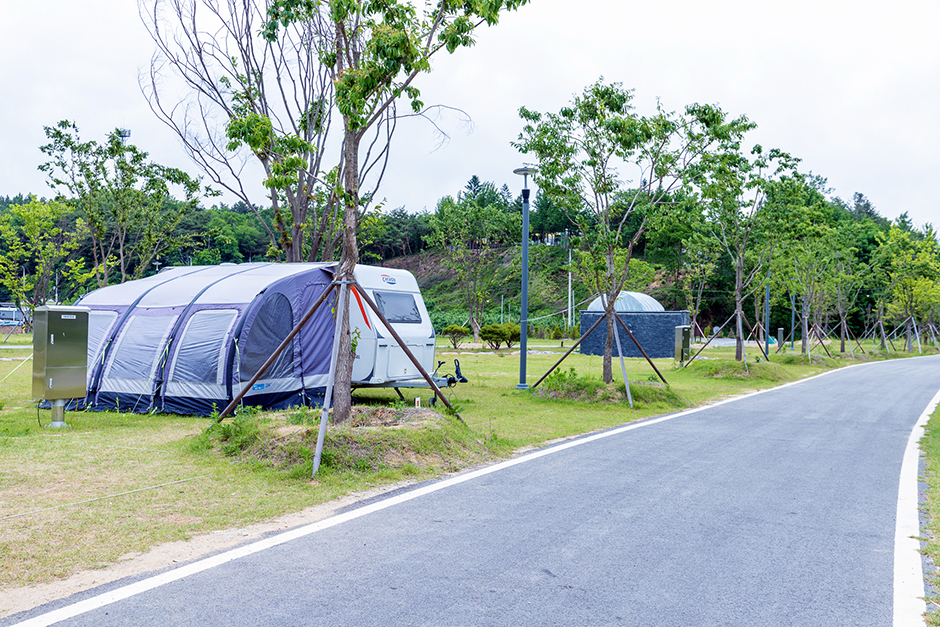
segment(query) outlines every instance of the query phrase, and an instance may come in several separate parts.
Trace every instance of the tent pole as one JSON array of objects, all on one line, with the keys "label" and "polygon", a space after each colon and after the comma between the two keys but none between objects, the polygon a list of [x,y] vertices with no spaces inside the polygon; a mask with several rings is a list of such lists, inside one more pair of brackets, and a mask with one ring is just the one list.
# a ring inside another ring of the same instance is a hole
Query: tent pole
[{"label": "tent pole", "polygon": [[318,308],[326,299],[335,287],[335,283],[331,283],[325,291],[311,307],[303,317],[282,342],[254,376],[233,399],[219,415],[216,421],[218,423],[222,421],[235,407],[240,402],[247,392],[255,384],[289,344],[294,337],[309,320]]},{"label": "tent pole", "polygon": [[[390,333],[394,339],[398,342],[400,347],[432,389],[437,396],[449,410],[455,411],[451,404],[439,388],[408,347],[404,341],[378,308],[358,282],[353,281],[351,287],[354,290],[362,297]],[[457,419],[463,422],[462,418],[455,412]]]},{"label": "tent pole", "polygon": [[349,281],[341,281],[338,299],[336,319],[333,339],[333,343],[329,374],[322,407],[316,447],[311,476],[315,476],[320,465],[326,430],[333,393],[340,341],[341,326],[346,312],[346,304],[349,292]]}]

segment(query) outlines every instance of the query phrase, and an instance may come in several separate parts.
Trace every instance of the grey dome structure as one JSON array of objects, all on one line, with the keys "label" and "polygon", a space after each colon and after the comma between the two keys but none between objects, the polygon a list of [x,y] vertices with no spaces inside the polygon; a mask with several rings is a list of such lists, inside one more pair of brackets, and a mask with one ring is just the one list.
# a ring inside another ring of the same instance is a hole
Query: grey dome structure
[{"label": "grey dome structure", "polygon": [[[646,294],[635,292],[621,291],[613,309],[615,314],[628,328],[650,358],[666,358],[674,355],[676,326],[689,325],[689,311],[668,311],[654,298]],[[581,343],[581,353],[588,355],[603,355],[607,337],[607,329],[605,324],[599,324]],[[581,311],[580,321],[582,336],[597,322],[604,317],[604,296],[599,296],[590,303],[587,309]],[[641,357],[642,353],[632,339],[628,337],[619,324],[615,324],[615,331],[620,337],[621,346],[625,357]]]},{"label": "grey dome structure", "polygon": [[[661,312],[665,311],[664,307],[655,299],[649,295],[637,292],[625,291],[621,291],[614,306],[615,312]],[[604,311],[604,296],[598,296],[587,307],[586,311]]]}]

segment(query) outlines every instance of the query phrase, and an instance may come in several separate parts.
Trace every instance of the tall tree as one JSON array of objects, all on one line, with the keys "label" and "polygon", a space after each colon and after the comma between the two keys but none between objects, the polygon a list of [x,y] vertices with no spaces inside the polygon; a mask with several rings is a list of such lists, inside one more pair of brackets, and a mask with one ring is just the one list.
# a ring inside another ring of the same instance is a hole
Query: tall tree
[{"label": "tall tree", "polygon": [[917,234],[904,223],[895,223],[886,235],[880,238],[880,245],[875,254],[876,267],[888,285],[885,312],[905,325],[906,348],[909,353],[913,351],[913,329],[917,315],[930,311],[940,294],[935,288],[940,277],[940,247],[928,228],[929,235]]},{"label": "tall tree", "polygon": [[743,153],[739,142],[725,149],[708,154],[691,169],[689,180],[703,207],[707,225],[721,245],[733,265],[735,278],[734,287],[735,311],[739,313],[735,323],[736,345],[736,359],[740,361],[744,358],[743,300],[757,289],[765,277],[762,271],[771,258],[782,231],[788,220],[787,210],[802,190],[802,181],[796,171],[798,160],[777,149],[766,151],[759,145],[752,149],[750,156]]},{"label": "tall tree", "polygon": [[82,285],[87,278],[83,264],[74,254],[88,232],[83,220],[68,220],[72,210],[65,204],[54,201],[44,202],[32,197],[27,203],[12,205],[0,218],[0,236],[6,244],[6,249],[0,256],[0,284],[14,299],[27,321],[31,324],[34,308],[46,304],[58,292],[60,279],[63,294],[73,287]]},{"label": "tall tree", "polygon": [[498,263],[505,244],[517,242],[521,232],[521,221],[517,215],[496,204],[481,205],[476,201],[472,189],[458,195],[456,200],[449,196],[440,200],[434,213],[429,218],[430,234],[427,239],[429,244],[443,251],[445,264],[456,273],[458,285],[469,313],[470,324],[475,342],[479,343],[483,312],[501,278]]},{"label": "tall tree", "polygon": [[[332,259],[338,244],[339,226],[337,198],[332,189],[335,159],[329,152],[335,99],[333,67],[320,61],[330,47],[333,26],[317,16],[285,26],[268,39],[261,34],[269,1],[249,0],[138,0],[140,14],[157,48],[147,75],[141,77],[141,85],[155,114],[179,136],[187,153],[212,183],[232,194],[257,215],[267,234],[274,254],[290,262]],[[261,218],[260,204],[272,207],[275,217],[270,226]],[[370,163],[382,171],[387,153],[383,146]],[[261,202],[259,189],[266,189],[267,200]],[[383,133],[377,133],[375,140],[381,143]]]},{"label": "tall tree", "polygon": [[[99,287],[107,285],[114,273],[120,282],[142,277],[155,259],[177,244],[173,238],[173,232],[185,214],[195,206],[201,189],[200,182],[181,170],[150,162],[147,153],[124,141],[120,129],[110,132],[104,145],[93,141],[83,142],[79,136],[79,129],[74,122],[60,121],[55,127],[43,127],[50,143],[40,147],[50,160],[38,167],[48,175],[50,186],[59,193],[60,199],[68,202],[78,209],[87,223],[92,240],[93,272]],[[183,200],[178,202],[171,196],[173,188],[182,192]]]},{"label": "tall tree", "polygon": [[[377,130],[383,136],[383,152],[387,148],[397,115],[395,107],[400,98],[407,97],[414,113],[421,113],[425,107],[414,83],[418,76],[431,70],[430,59],[440,50],[451,52],[474,44],[474,31],[483,24],[495,25],[503,11],[516,10],[528,0],[470,0],[463,2],[412,3],[405,0],[329,0],[271,0],[263,36],[269,42],[275,42],[285,28],[316,25],[322,37],[322,46],[310,49],[323,67],[329,69],[333,84],[336,106],[342,118],[342,147],[331,194],[340,199],[342,207],[342,250],[338,271],[340,279],[351,279],[360,254],[357,238],[363,204],[372,198],[362,187],[370,151],[365,149],[367,134]],[[335,421],[342,422],[349,417],[351,374],[354,357],[347,317],[342,323],[336,379]]]},{"label": "tall tree", "polygon": [[[514,146],[524,153],[535,155],[538,168],[535,179],[541,189],[578,224],[581,234],[581,267],[590,266],[589,275],[602,277],[597,287],[604,297],[607,332],[603,363],[603,379],[609,384],[612,380],[612,349],[615,330],[613,312],[616,301],[627,279],[634,248],[646,229],[650,213],[671,206],[673,193],[679,189],[686,171],[713,149],[737,145],[742,134],[753,125],[743,117],[731,120],[717,107],[697,104],[686,107],[684,115],[677,115],[658,106],[656,115],[648,117],[638,115],[632,106],[633,94],[619,83],[606,84],[601,79],[585,89],[557,113],[542,114],[523,107],[519,112],[526,125]],[[623,181],[621,171],[633,178]]]}]

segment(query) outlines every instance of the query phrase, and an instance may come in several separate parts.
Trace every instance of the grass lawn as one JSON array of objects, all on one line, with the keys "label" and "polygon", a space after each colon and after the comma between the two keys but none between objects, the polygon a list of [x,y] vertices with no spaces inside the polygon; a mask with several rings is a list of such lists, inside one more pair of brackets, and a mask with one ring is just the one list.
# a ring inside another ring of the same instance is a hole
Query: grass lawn
[{"label": "grass lawn", "polygon": [[[750,376],[732,362],[733,348],[708,349],[694,366],[680,371],[671,359],[655,360],[670,386],[663,389],[646,361],[631,358],[626,365],[636,404],[556,400],[518,390],[519,355],[509,350],[454,350],[439,339],[437,359],[446,361],[440,372],[451,372],[456,358],[469,382],[445,391],[465,423],[410,409],[418,395],[427,408],[429,390],[405,390],[403,403],[392,390],[356,391],[359,404],[373,408],[373,418],[330,429],[322,472],[312,481],[308,473],[318,412],[304,409],[247,416],[225,428],[206,432],[212,421],[196,417],[85,412],[66,412],[67,429],[41,428],[49,419],[48,411],[38,412],[29,397],[31,372],[29,336],[15,336],[19,348],[0,351],[0,590],[61,579],[81,570],[100,568],[165,542],[254,523],[369,488],[437,476],[556,439],[598,430],[806,377],[845,362],[827,359],[811,364],[797,355],[773,356],[770,363],[756,363],[757,348],[749,350]],[[531,340],[528,362],[528,383],[533,384],[564,352],[557,341]],[[572,354],[561,367],[565,374],[600,376],[602,358]],[[621,380],[618,360],[614,362],[615,380]]]}]

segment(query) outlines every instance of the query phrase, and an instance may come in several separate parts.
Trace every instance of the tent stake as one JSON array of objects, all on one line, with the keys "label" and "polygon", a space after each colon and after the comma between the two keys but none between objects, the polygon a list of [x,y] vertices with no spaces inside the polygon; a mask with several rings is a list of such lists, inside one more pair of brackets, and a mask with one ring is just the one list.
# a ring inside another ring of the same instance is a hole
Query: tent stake
[{"label": "tent stake", "polygon": [[254,376],[241,390],[218,416],[216,423],[221,422],[237,405],[251,388],[274,362],[300,330],[309,320],[318,308],[326,299],[335,287],[335,283],[331,283],[325,291],[311,307],[303,317],[282,342]]}]

